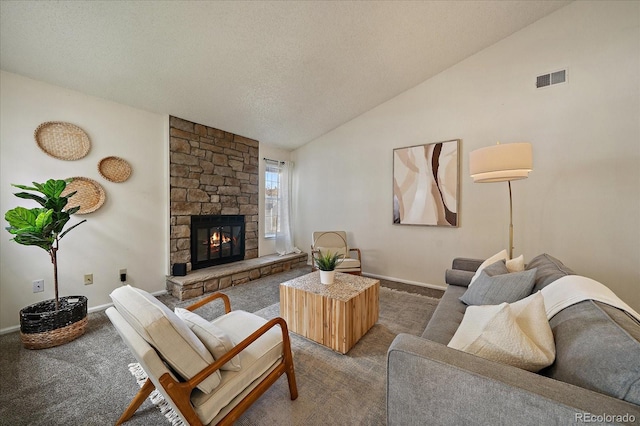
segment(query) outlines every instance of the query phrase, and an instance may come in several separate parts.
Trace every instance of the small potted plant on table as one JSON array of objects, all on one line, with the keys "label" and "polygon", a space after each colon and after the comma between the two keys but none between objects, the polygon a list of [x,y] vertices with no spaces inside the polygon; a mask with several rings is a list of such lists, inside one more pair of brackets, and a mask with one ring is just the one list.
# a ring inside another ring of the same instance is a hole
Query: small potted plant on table
[{"label": "small potted plant on table", "polygon": [[65,208],[69,200],[76,192],[61,196],[70,180],[50,180],[44,183],[33,182],[33,187],[18,185],[12,185],[29,192],[21,192],[14,194],[20,198],[34,200],[43,207],[31,208],[17,207],[6,212],[5,220],[11,225],[5,228],[14,236],[13,240],[19,244],[36,246],[48,252],[53,265],[55,297],[23,308],[20,312],[21,341],[27,349],[42,349],[64,344],[84,334],[87,324],[87,297],[81,296],[58,297],[58,276],[57,253],[59,249],[59,241],[71,230],[87,220],[83,220],[63,231],[72,214],[78,211],[80,207]]},{"label": "small potted plant on table", "polygon": [[314,261],[317,267],[320,271],[320,279],[322,284],[333,284],[335,276],[335,268],[342,262],[344,255],[337,253],[332,254],[329,250],[324,254],[319,250],[317,256],[318,257],[314,256]]}]

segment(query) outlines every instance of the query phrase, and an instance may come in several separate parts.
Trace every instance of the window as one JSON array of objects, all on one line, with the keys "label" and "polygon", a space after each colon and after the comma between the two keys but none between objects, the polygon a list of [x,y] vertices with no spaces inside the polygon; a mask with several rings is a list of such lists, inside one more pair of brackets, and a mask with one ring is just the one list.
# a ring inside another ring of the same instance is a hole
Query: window
[{"label": "window", "polygon": [[280,186],[280,168],[278,162],[267,161],[266,165],[265,178],[265,222],[264,226],[265,238],[275,238],[277,230],[279,232],[278,207],[278,201]]}]

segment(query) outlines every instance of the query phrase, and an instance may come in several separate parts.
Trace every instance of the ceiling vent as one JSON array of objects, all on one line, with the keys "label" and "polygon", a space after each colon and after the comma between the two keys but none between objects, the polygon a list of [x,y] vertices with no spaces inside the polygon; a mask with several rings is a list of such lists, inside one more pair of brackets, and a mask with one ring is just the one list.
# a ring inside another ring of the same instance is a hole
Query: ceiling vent
[{"label": "ceiling vent", "polygon": [[540,88],[547,87],[553,85],[562,83],[566,83],[567,79],[566,70],[558,71],[542,75],[536,77],[536,88]]}]

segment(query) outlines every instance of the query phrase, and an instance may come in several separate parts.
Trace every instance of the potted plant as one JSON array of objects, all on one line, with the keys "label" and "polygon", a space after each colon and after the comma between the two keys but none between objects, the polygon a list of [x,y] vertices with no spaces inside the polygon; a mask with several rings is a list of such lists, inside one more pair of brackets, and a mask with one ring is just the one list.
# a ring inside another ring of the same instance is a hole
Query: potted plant
[{"label": "potted plant", "polygon": [[51,179],[44,183],[33,182],[33,187],[13,184],[13,186],[29,192],[20,192],[15,194],[18,198],[35,200],[41,207],[31,208],[17,207],[6,212],[5,220],[11,225],[5,228],[14,236],[13,241],[23,245],[37,246],[48,252],[53,265],[55,298],[34,304],[22,309],[20,315],[21,341],[27,349],[41,349],[64,344],[84,334],[87,324],[87,298],[83,296],[70,296],[60,298],[58,292],[58,271],[57,258],[60,240],[71,230],[87,220],[83,220],[63,231],[72,214],[78,211],[80,207],[65,209],[69,200],[76,192],[69,193],[65,196],[61,195],[71,180],[55,180]]},{"label": "potted plant", "polygon": [[332,254],[329,250],[324,254],[319,250],[316,258],[314,255],[314,261],[317,267],[320,271],[320,279],[322,284],[332,284],[334,280],[335,276],[335,269],[342,261],[344,256],[338,253]]}]

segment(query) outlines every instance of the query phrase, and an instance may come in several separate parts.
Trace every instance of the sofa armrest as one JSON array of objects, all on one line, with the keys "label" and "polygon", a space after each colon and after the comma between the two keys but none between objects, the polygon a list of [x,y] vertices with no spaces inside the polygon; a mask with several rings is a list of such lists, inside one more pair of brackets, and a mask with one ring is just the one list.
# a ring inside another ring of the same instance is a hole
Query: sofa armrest
[{"label": "sofa armrest", "polygon": [[484,261],[483,259],[478,259],[458,257],[453,259],[452,265],[452,269],[456,270],[467,271],[475,273],[480,266]]},{"label": "sofa armrest", "polygon": [[474,272],[454,269],[447,269],[445,275],[445,283],[451,285],[455,285],[464,287],[468,287],[474,275]]},{"label": "sofa armrest", "polygon": [[484,260],[458,257],[453,260],[451,269],[447,269],[445,275],[445,282],[450,285],[454,285],[468,287],[469,284],[475,273]]},{"label": "sofa armrest", "polygon": [[627,415],[627,424],[640,419],[640,406],[523,370],[483,359],[416,336],[401,334],[394,339],[387,353],[387,424],[391,426],[414,424],[503,424],[535,425],[544,424],[570,424],[582,421],[589,415]]}]

